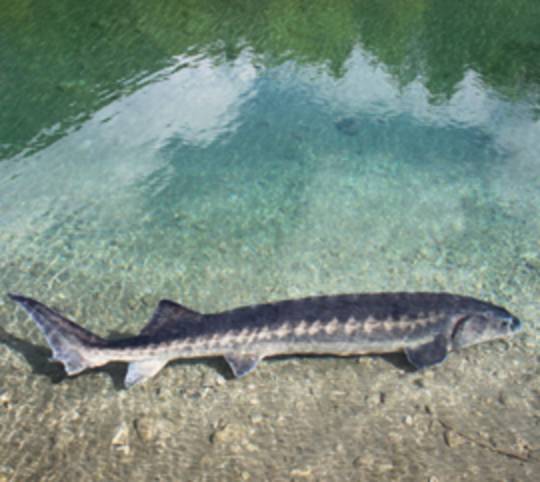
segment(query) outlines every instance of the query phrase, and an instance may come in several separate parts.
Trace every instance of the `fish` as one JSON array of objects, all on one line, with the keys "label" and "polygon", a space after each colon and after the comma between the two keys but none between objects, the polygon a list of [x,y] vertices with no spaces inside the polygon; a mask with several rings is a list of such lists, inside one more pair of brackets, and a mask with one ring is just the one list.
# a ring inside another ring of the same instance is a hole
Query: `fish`
[{"label": "fish", "polygon": [[504,308],[475,298],[447,293],[413,292],[384,292],[317,296],[244,306],[220,312],[204,314],[167,299],[161,300],[150,319],[138,335],[111,340],[100,337],[32,298],[8,293],[9,297],[28,312],[44,335],[52,351],[52,360],[62,363],[67,374],[72,375],[113,362],[128,363],[124,384],[128,388],[152,378],[171,360],[214,357],[224,357],[235,377],[242,377],[253,371],[262,359],[279,355],[321,355],[348,356],[404,352],[409,363],[416,369],[424,369],[442,363],[449,353],[483,342],[511,336],[522,330],[522,322]]}]

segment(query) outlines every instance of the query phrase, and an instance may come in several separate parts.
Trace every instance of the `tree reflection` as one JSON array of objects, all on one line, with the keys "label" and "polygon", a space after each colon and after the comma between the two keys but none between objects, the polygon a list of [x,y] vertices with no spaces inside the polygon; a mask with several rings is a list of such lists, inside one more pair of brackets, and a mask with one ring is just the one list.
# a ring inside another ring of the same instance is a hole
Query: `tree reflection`
[{"label": "tree reflection", "polygon": [[0,156],[5,157],[29,148],[37,149],[63,135],[68,128],[78,124],[115,98],[130,93],[180,56],[193,63],[202,57],[220,63],[233,61],[247,48],[253,52],[253,61],[258,68],[276,67],[288,61],[323,69],[339,80],[345,73],[354,48],[360,46],[379,65],[390,73],[398,85],[403,86],[419,78],[429,91],[433,102],[443,102],[450,98],[468,71],[473,69],[485,84],[511,99],[537,94],[540,79],[540,2],[533,0],[479,0],[475,2],[438,0],[271,0],[254,2],[246,0],[153,1],[134,0],[127,4],[102,1],[75,4],[67,1],[48,3],[26,0],[15,2],[3,2],[0,26],[2,45],[0,52],[0,97],[3,101],[0,117]]}]

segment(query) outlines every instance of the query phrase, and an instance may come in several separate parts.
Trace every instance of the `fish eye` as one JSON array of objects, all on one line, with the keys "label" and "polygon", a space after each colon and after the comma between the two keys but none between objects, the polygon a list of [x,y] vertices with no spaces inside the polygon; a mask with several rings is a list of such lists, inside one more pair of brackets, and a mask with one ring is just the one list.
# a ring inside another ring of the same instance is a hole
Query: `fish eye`
[{"label": "fish eye", "polygon": [[501,328],[506,329],[508,329],[510,326],[511,320],[507,319],[506,319],[501,322]]}]

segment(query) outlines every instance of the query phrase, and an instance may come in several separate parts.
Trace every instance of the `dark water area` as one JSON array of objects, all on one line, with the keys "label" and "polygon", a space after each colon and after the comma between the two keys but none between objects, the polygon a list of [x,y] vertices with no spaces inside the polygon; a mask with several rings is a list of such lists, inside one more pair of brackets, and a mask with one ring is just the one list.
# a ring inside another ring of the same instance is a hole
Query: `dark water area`
[{"label": "dark water area", "polygon": [[[540,470],[540,369],[540,5],[537,1],[416,1],[125,2],[0,2],[0,425],[0,480],[427,480],[535,480]],[[123,365],[67,378],[60,366],[49,363],[45,342],[29,318],[5,296],[8,291],[34,296],[104,337],[139,332],[161,298],[169,298],[203,312],[308,295],[400,290],[446,291],[473,296],[503,305],[525,322],[521,335],[452,354],[443,365],[417,373],[408,369],[400,357],[316,358],[293,357],[264,362],[247,377],[235,381],[219,359],[172,363],[150,382],[127,391],[122,388]]]}]

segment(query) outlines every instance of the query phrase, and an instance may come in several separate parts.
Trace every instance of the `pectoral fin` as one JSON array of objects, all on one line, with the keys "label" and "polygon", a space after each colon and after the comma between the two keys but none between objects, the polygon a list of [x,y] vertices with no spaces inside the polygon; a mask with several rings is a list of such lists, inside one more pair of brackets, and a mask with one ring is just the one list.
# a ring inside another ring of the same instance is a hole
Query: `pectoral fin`
[{"label": "pectoral fin", "polygon": [[225,358],[231,369],[236,377],[241,377],[246,375],[255,369],[258,363],[262,357],[256,354],[226,354]]},{"label": "pectoral fin", "polygon": [[124,383],[127,389],[134,385],[142,382],[154,376],[166,365],[169,360],[157,359],[152,360],[148,360],[133,362],[129,363],[127,372]]},{"label": "pectoral fin", "polygon": [[445,360],[448,352],[447,344],[447,338],[443,335],[439,333],[432,341],[413,348],[406,348],[405,353],[409,362],[418,369],[420,369],[438,364]]}]

